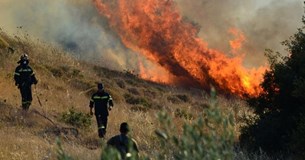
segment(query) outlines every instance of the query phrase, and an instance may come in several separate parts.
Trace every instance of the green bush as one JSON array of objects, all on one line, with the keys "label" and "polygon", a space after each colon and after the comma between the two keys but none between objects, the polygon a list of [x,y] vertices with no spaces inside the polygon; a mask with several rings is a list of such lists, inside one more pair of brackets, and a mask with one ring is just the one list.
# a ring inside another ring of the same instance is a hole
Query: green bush
[{"label": "green bush", "polygon": [[89,127],[92,123],[91,116],[90,114],[85,114],[81,112],[76,111],[73,107],[71,108],[70,108],[68,112],[64,112],[61,116],[61,120],[68,124],[72,125],[76,127],[81,127],[85,128]]},{"label": "green bush", "polygon": [[182,160],[187,159],[200,160],[204,160],[219,159],[226,160],[233,159],[234,151],[233,152],[234,139],[233,128],[234,124],[232,115],[225,115],[216,105],[212,105],[211,109],[205,109],[201,116],[190,124],[185,123],[181,134],[175,129],[179,128],[173,124],[173,120],[168,114],[164,113],[159,114],[159,118],[162,126],[161,129],[156,131],[156,135],[157,134],[161,143],[161,152],[159,154],[157,159],[178,159]]}]

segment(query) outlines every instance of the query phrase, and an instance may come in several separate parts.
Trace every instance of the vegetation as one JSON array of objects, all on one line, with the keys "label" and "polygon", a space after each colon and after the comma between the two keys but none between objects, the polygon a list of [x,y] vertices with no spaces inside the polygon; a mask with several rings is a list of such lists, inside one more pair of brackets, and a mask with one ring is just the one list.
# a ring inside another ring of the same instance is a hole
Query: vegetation
[{"label": "vegetation", "polygon": [[226,115],[218,108],[214,102],[209,109],[204,109],[199,118],[194,121],[190,124],[189,123],[185,123],[180,135],[178,130],[177,132],[177,127],[173,123],[173,119],[165,113],[159,114],[159,118],[162,125],[161,126],[162,129],[157,131],[156,132],[161,142],[161,146],[162,150],[158,155],[158,159],[188,159],[191,157],[195,160],[202,160],[219,159],[228,160],[233,159],[234,134],[233,130],[234,122],[232,115]]},{"label": "vegetation", "polygon": [[[273,153],[277,153],[281,152],[287,156],[298,155],[299,157],[304,157],[305,149],[304,145],[305,143],[305,136],[304,138],[305,128],[304,118],[305,112],[305,37],[304,28],[299,29],[297,33],[288,40],[283,43],[287,48],[289,55],[285,57],[281,57],[279,53],[275,53],[271,50],[267,50],[267,54],[271,66],[270,70],[265,73],[264,80],[262,84],[264,91],[259,97],[249,100],[250,104],[253,108],[258,116],[258,119],[253,122],[243,129],[243,133],[240,139],[242,144],[252,150],[259,150],[260,148],[270,154]],[[305,25],[305,19],[303,16],[303,21]]]},{"label": "vegetation", "polygon": [[[249,103],[254,111],[248,108],[244,101],[233,97],[229,99],[218,96],[216,104],[215,95],[210,96],[200,90],[190,90],[157,84],[139,79],[133,72],[128,72],[113,71],[101,66],[90,64],[77,59],[58,47],[47,44],[28,35],[18,34],[13,37],[0,30],[0,35],[10,46],[14,48],[16,52],[7,52],[7,48],[0,48],[0,155],[0,159],[71,159],[75,156],[79,159],[107,159],[118,154],[114,151],[105,151],[100,148],[101,143],[97,136],[97,127],[94,119],[87,114],[89,110],[88,105],[91,94],[96,91],[95,82],[102,81],[105,85],[105,89],[112,95],[115,105],[110,112],[106,140],[118,133],[119,124],[124,121],[128,122],[132,128],[131,136],[138,142],[141,158],[170,159],[211,159],[272,159],[278,158],[278,152],[282,155],[296,154],[302,157],[304,153],[305,114],[304,110],[305,76],[305,57],[304,53],[305,35],[302,28],[292,38],[284,43],[291,54],[287,57],[280,57],[279,54],[267,51],[271,66],[270,70],[266,74],[262,86],[265,92],[255,99],[249,99]],[[38,86],[33,87],[33,104],[25,115],[20,108],[20,95],[12,80],[15,67],[20,55],[25,52],[30,55],[30,64],[33,68],[39,80]],[[57,124],[61,124],[79,126],[80,136],[76,137],[63,132],[55,133],[54,126],[50,120]],[[50,119],[48,121],[35,113],[41,113]],[[57,136],[61,139],[60,143],[56,143]],[[241,148],[237,147],[240,139]],[[66,106],[75,106],[70,109]]]},{"label": "vegetation", "polygon": [[72,125],[72,126],[88,128],[92,123],[91,118],[92,116],[89,114],[84,114],[83,112],[79,112],[75,110],[75,108],[71,107],[68,112],[64,112],[61,117],[61,120],[68,124]]},{"label": "vegetation", "polygon": [[[128,122],[132,128],[131,136],[138,142],[141,158],[146,157],[152,158],[162,151],[160,146],[161,142],[155,131],[162,128],[156,115],[162,110],[171,117],[172,123],[177,129],[177,134],[182,135],[183,125],[197,123],[198,118],[203,114],[205,108],[210,108],[208,95],[199,90],[195,91],[166,86],[142,80],[128,72],[113,71],[101,66],[94,65],[75,59],[61,49],[31,37],[23,34],[12,37],[4,32],[0,32],[1,36],[17,50],[13,53],[8,53],[6,49],[0,48],[0,116],[0,159],[56,159],[65,155],[79,159],[100,159],[103,151],[97,135],[96,119],[87,117],[90,96],[96,91],[96,81],[103,81],[106,90],[113,96],[115,107],[110,111],[106,139],[119,133],[119,124],[124,121]],[[20,94],[13,82],[13,73],[20,55],[25,52],[30,56],[30,64],[34,70],[39,81],[38,85],[33,87],[33,103],[27,114],[22,113],[20,106]],[[230,106],[237,106],[239,111],[246,111],[240,100],[236,99],[230,102],[220,97],[219,107],[226,113],[238,113]],[[68,132],[58,132],[58,128],[54,128],[54,124],[50,120],[59,126],[77,126],[79,133],[78,137]],[[58,145],[55,140],[58,136],[61,140],[62,152],[58,152]],[[91,119],[92,124],[88,125]],[[68,107],[73,105],[73,109]]]}]

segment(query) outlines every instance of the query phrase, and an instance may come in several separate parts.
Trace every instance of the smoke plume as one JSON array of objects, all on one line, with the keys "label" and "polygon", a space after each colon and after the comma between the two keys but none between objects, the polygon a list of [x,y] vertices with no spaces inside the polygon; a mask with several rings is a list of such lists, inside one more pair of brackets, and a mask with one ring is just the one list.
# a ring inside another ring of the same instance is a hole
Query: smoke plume
[{"label": "smoke plume", "polygon": [[234,36],[227,31],[232,27],[237,28],[244,33],[246,40],[243,46],[239,52],[245,53],[245,65],[252,67],[263,65],[266,63],[264,56],[264,49],[271,49],[285,54],[284,48],[281,44],[282,41],[286,40],[295,33],[297,28],[301,27],[301,19],[304,12],[303,5],[303,1],[299,0],[251,0],[247,1],[243,0],[217,0],[213,1],[209,0],[198,0],[194,1],[176,0],[178,6],[183,15],[198,24],[201,28],[199,35],[201,38],[208,42],[211,48],[216,48],[230,54],[230,46],[227,42]]},{"label": "smoke plume", "polygon": [[[24,1],[14,0],[0,0],[0,27],[9,32],[14,33],[19,31],[20,26],[28,33],[49,42],[55,43],[74,53],[77,57],[95,62],[98,58],[98,62],[116,69],[135,69],[140,73],[142,78],[149,79],[155,81],[169,82],[173,81],[171,76],[177,77],[184,83],[197,83],[201,86],[205,81],[217,85],[227,85],[226,78],[224,75],[215,72],[211,73],[213,69],[218,71],[224,63],[227,66],[242,63],[243,66],[236,70],[229,69],[228,72],[233,72],[231,78],[236,79],[235,75],[239,75],[237,79],[241,83],[244,88],[241,92],[245,92],[246,88],[252,85],[250,82],[252,76],[258,74],[252,69],[251,71],[245,68],[258,67],[264,65],[266,61],[263,55],[266,48],[272,49],[276,51],[283,51],[283,47],[280,42],[287,39],[301,26],[301,17],[303,13],[302,1],[298,0],[258,0],[254,1],[236,0],[196,0],[191,1],[179,0],[174,0],[175,4],[172,4],[167,7],[173,7],[178,9],[178,15],[183,17],[184,26],[177,30],[179,31],[189,27],[195,33],[189,33],[192,37],[188,37],[195,47],[200,43],[197,37],[201,39],[202,43],[197,50],[205,54],[211,54],[215,64],[203,65],[201,64],[200,68],[192,68],[183,66],[188,60],[183,57],[178,57],[185,60],[182,62],[170,59],[161,53],[172,52],[173,46],[163,47],[169,44],[174,44],[174,42],[158,42],[163,35],[154,35],[151,41],[156,43],[151,45],[150,52],[161,52],[157,60],[149,54],[143,54],[143,50],[127,44],[133,43],[126,40],[141,41],[129,37],[122,39],[121,31],[110,22],[111,18],[106,14],[100,16],[96,7],[91,1],[77,0],[28,0]],[[108,7],[118,8],[117,4],[118,0],[113,0]],[[134,1],[129,0],[130,8],[135,6]],[[135,32],[141,32],[141,28],[136,28]],[[236,59],[225,59],[228,57],[239,57]],[[237,88],[242,86],[233,87],[234,93]],[[214,77],[220,77],[225,78],[218,80]],[[185,47],[178,49],[188,51]],[[208,60],[212,58],[208,56],[204,59]],[[257,87],[253,93],[257,93]],[[106,0],[95,0],[101,2]],[[154,0],[162,2],[165,0]],[[155,12],[158,14],[158,8]],[[196,59],[194,62],[199,63]]]}]

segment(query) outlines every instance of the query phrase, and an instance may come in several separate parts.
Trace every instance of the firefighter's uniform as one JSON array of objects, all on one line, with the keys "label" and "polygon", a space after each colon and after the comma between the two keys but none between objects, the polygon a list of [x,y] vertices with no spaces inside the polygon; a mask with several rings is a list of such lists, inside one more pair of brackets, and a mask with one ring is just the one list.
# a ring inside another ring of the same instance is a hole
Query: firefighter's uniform
[{"label": "firefighter's uniform", "polygon": [[29,61],[26,54],[22,55],[21,57],[19,62],[18,60],[19,66],[16,67],[14,75],[15,84],[20,90],[21,95],[22,99],[22,107],[24,110],[28,110],[30,105],[31,105],[32,100],[32,96],[31,85],[33,84],[37,84],[38,81],[37,80],[34,73],[33,69],[28,65]]},{"label": "firefighter's uniform", "polygon": [[111,109],[113,106],[113,101],[111,95],[110,95],[106,92],[105,92],[102,84],[98,84],[98,91],[92,95],[89,106],[90,107],[90,111],[92,114],[92,108],[94,107],[95,114],[98,127],[98,134],[100,138],[102,138],[104,137],[106,133],[108,117],[109,113],[108,110],[112,110]]}]

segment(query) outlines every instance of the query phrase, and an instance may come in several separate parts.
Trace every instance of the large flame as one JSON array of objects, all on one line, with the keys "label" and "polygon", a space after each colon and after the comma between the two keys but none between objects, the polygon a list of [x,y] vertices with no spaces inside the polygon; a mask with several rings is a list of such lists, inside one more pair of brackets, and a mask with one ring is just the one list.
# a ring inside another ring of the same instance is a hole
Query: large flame
[{"label": "large flame", "polygon": [[[153,77],[151,80],[165,79],[168,83],[175,83],[202,87],[200,88],[209,89],[211,85],[224,92],[228,92],[242,96],[244,95],[257,96],[262,90],[259,85],[262,80],[262,74],[265,70],[264,66],[258,69],[246,69],[242,64],[242,57],[237,57],[229,58],[223,53],[215,49],[208,48],[208,44],[198,37],[199,28],[192,23],[182,18],[177,9],[173,0],[93,0],[101,15],[107,18],[111,27],[116,31],[125,45],[133,50],[142,54],[152,61],[158,64],[169,72],[167,78],[161,77],[165,75],[157,72],[143,72],[145,69],[141,63],[140,67],[142,68],[141,76],[144,78]],[[245,38],[242,33],[235,29],[228,31],[238,38],[230,42],[231,46],[234,51],[240,48]],[[153,76],[147,76],[148,73]]]}]

